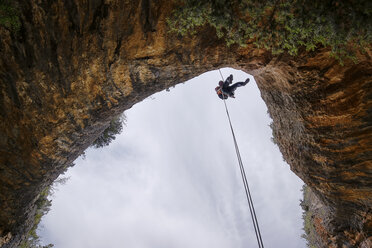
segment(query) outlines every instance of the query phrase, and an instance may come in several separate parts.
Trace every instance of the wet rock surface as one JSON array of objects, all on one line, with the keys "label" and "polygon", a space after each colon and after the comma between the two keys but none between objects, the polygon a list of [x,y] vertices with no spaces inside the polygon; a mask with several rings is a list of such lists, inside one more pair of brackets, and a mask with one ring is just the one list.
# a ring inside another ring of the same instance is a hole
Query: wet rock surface
[{"label": "wet rock surface", "polygon": [[359,64],[348,61],[342,66],[330,57],[328,49],[320,48],[313,52],[300,52],[299,56],[293,57],[286,55],[274,56],[249,44],[247,48],[226,47],[224,41],[217,38],[212,28],[203,27],[197,35],[190,37],[179,37],[167,31],[166,18],[173,9],[169,1],[156,0],[126,1],[113,0],[67,1],[58,0],[54,1],[19,1],[21,28],[17,34],[0,26],[0,208],[0,234],[2,247],[16,247],[32,226],[35,204],[41,191],[58,177],[96,138],[105,128],[113,117],[153,94],[211,70],[227,66],[242,70],[254,76],[273,119],[273,133],[284,158],[295,173],[311,187],[312,191],[325,207],[318,226],[320,240],[319,247],[339,247],[351,245],[355,247],[368,247],[371,239],[372,221],[371,166],[372,120],[372,62],[370,53],[358,54]]}]

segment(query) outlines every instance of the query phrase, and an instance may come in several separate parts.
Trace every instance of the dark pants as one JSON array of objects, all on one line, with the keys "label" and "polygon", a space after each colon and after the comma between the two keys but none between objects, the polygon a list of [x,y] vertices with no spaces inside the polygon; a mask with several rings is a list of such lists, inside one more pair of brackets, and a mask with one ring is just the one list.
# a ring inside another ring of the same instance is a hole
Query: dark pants
[{"label": "dark pants", "polygon": [[229,95],[234,95],[234,91],[239,87],[244,86],[247,84],[244,82],[238,82],[230,86],[230,85],[232,82],[232,78],[230,75],[225,81],[222,88],[223,92]]}]

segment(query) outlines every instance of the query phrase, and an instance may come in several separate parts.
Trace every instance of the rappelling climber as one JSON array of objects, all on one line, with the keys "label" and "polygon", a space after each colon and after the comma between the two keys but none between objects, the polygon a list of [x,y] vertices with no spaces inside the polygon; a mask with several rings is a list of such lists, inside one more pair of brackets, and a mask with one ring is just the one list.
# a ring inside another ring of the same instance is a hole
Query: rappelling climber
[{"label": "rappelling climber", "polygon": [[248,78],[244,81],[246,82],[238,82],[230,86],[230,84],[232,84],[233,77],[232,73],[225,81],[224,83],[221,79],[221,81],[219,81],[219,87],[218,85],[215,89],[218,96],[222,99],[226,99],[229,97],[235,98],[234,93],[238,86],[239,87],[244,86],[251,80]]}]

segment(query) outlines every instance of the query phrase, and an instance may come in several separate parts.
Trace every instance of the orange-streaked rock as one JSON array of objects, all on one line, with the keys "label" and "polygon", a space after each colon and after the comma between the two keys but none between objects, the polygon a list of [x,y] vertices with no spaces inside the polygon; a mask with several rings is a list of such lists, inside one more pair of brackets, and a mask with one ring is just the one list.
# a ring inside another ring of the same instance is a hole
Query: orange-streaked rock
[{"label": "orange-streaked rock", "polygon": [[43,188],[51,183],[100,133],[114,116],[144,99],[150,95],[210,70],[228,66],[246,71],[254,76],[273,119],[273,132],[281,152],[293,171],[310,186],[324,207],[323,216],[315,216],[317,230],[323,246],[338,247],[343,244],[364,247],[371,243],[371,209],[372,205],[371,172],[372,115],[371,106],[372,62],[370,53],[359,54],[359,64],[348,61],[342,66],[329,56],[329,50],[321,48],[313,52],[301,51],[297,58],[286,55],[275,56],[250,44],[246,48],[226,47],[223,40],[218,40],[212,28],[205,27],[195,36],[182,38],[168,32],[166,22],[172,8],[168,0],[119,1],[67,1],[58,0],[54,1],[27,1],[20,3],[22,27],[17,35],[0,27],[0,126],[2,133],[0,139],[0,237],[4,247],[16,247],[31,227],[34,204]]}]

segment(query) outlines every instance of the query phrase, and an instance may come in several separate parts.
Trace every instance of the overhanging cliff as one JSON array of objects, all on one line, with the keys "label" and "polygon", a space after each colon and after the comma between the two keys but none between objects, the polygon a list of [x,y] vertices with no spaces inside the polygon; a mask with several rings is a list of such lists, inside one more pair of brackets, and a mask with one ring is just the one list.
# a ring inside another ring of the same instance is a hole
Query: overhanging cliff
[{"label": "overhanging cliff", "polygon": [[372,217],[371,156],[372,122],[372,62],[370,53],[358,54],[359,64],[347,60],[343,66],[329,56],[329,49],[320,48],[312,52],[300,51],[298,56],[294,57],[284,54],[276,56],[251,44],[244,48],[233,46],[228,48],[223,40],[217,38],[214,29],[207,27],[200,28],[199,34],[188,37],[180,37],[168,32],[166,20],[173,8],[168,1],[157,0],[127,1],[60,1],[31,1],[19,3],[21,27],[17,33],[0,26],[0,103],[1,132],[0,147],[0,236],[4,237],[10,233],[4,247],[15,247],[28,231],[39,193],[73,162],[102,131],[113,117],[154,93],[213,69],[227,66],[242,70],[254,76],[273,119],[273,133],[283,155],[293,171],[310,187],[325,207],[318,219],[318,232],[323,246],[367,247],[371,243]]}]

